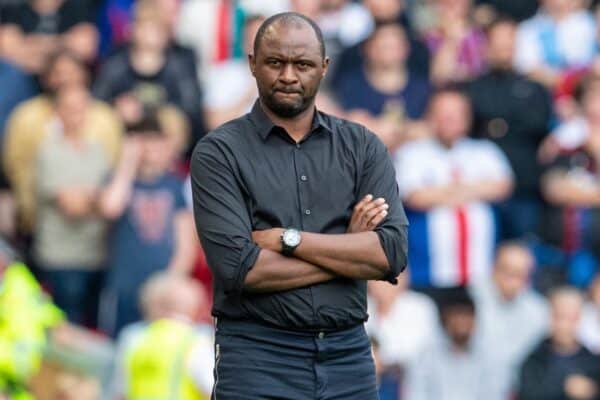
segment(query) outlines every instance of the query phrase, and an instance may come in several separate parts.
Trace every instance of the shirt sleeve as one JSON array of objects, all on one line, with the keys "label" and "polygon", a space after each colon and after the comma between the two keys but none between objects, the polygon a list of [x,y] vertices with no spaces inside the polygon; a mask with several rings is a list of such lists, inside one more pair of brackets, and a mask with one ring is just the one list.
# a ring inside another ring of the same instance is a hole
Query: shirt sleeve
[{"label": "shirt sleeve", "polygon": [[[252,230],[250,216],[245,204],[241,187],[236,177],[234,168],[223,155],[223,150],[211,139],[199,142],[192,157],[191,169],[192,191],[194,207],[194,215],[199,236],[207,258],[208,264],[216,280],[224,289],[225,293],[240,293],[243,288],[245,277],[256,261],[260,252],[260,248],[252,242],[251,235]],[[209,136],[217,134],[212,132]]]},{"label": "shirt sleeve", "polygon": [[394,167],[386,147],[373,133],[367,132],[367,143],[364,163],[359,185],[358,200],[371,193],[375,198],[383,197],[389,206],[387,217],[375,230],[379,237],[381,245],[386,255],[390,267],[388,272],[383,279],[395,284],[396,278],[405,268],[407,264],[408,244],[408,222],[399,196]]},{"label": "shirt sleeve", "polygon": [[492,142],[487,140],[483,140],[481,148],[480,161],[478,166],[481,170],[482,178],[489,179],[513,179],[513,172],[509,162],[506,156],[498,146]]}]

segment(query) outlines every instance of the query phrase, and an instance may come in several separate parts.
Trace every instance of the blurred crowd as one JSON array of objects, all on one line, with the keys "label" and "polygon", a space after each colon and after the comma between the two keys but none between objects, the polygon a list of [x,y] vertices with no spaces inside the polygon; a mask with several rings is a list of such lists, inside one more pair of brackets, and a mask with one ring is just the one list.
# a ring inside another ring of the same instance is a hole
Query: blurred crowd
[{"label": "blurred crowd", "polygon": [[[208,399],[212,383],[211,276],[194,229],[188,159],[197,140],[222,123],[249,111],[258,94],[247,60],[256,31],[267,16],[290,9],[311,17],[322,29],[331,63],[316,104],[320,110],[364,124],[385,142],[396,165],[399,190],[409,218],[409,267],[397,286],[370,281],[368,330],[372,338],[382,400],[600,399],[600,5],[589,0],[0,0],[0,398],[27,399],[34,373],[44,374],[39,354],[30,357],[26,373],[19,348],[41,349],[41,332],[50,331],[50,340],[84,353],[88,348],[74,346],[83,328],[112,344],[108,371],[86,398],[80,382],[50,398],[46,389],[37,398],[164,399],[176,389],[179,399]],[[37,309],[46,292],[58,308],[45,317]],[[4,295],[12,292],[31,293],[35,301]],[[35,327],[36,335],[22,335]]]}]

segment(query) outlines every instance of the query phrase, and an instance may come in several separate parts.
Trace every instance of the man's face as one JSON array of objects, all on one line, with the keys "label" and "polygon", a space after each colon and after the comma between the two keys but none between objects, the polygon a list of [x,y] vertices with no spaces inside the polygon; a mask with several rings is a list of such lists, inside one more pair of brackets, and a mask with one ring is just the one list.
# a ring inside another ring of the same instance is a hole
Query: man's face
[{"label": "man's face", "polygon": [[577,332],[581,315],[581,310],[582,304],[581,299],[574,296],[566,295],[562,295],[552,301],[551,320],[551,334],[555,343],[560,344],[570,344],[577,341]]},{"label": "man's face", "polygon": [[84,125],[87,113],[89,102],[89,93],[85,87],[81,86],[68,86],[63,88],[57,93],[56,104],[56,111],[65,129],[70,132],[80,132]]},{"label": "man's face", "polygon": [[45,77],[45,85],[49,91],[55,92],[60,86],[75,85],[85,85],[87,82],[87,77],[86,72],[81,65],[68,56],[64,55],[57,58]]},{"label": "man's face", "polygon": [[397,68],[403,65],[408,55],[408,44],[404,30],[401,26],[389,25],[378,29],[365,45],[365,51],[369,63],[377,68]]},{"label": "man's face", "polygon": [[443,325],[446,332],[451,341],[458,346],[462,347],[466,346],[469,342],[473,332],[475,323],[475,317],[472,309],[467,306],[456,305],[454,306],[449,306],[443,313]]},{"label": "man's face", "polygon": [[470,127],[471,110],[468,101],[461,95],[457,93],[443,93],[435,96],[430,107],[428,118],[430,124],[433,131],[441,143],[447,146],[451,146],[460,139],[466,136]]},{"label": "man's face", "polygon": [[149,18],[135,21],[133,28],[133,41],[136,47],[147,50],[158,51],[162,51],[168,46],[169,36],[167,25],[159,21]]},{"label": "man's face", "polygon": [[404,0],[364,0],[364,4],[373,16],[376,21],[393,21],[398,20],[398,18],[404,10]]},{"label": "man's face", "polygon": [[508,23],[502,23],[492,28],[488,36],[488,51],[487,49],[489,63],[494,67],[505,68],[510,68],[513,63],[513,57],[515,45],[515,25]]},{"label": "man's face", "polygon": [[282,118],[293,118],[312,106],[321,81],[325,74],[328,64],[328,59],[323,59],[317,37],[311,27],[306,23],[298,24],[294,22],[286,24],[276,22],[267,29],[261,41],[256,54],[250,56],[250,66],[252,73],[256,79],[260,98],[265,106],[275,114]]},{"label": "man's face", "polygon": [[493,275],[498,290],[503,298],[508,301],[512,300],[524,290],[528,284],[530,272],[533,268],[534,260],[530,253],[524,249],[516,247],[500,249],[497,257]]}]

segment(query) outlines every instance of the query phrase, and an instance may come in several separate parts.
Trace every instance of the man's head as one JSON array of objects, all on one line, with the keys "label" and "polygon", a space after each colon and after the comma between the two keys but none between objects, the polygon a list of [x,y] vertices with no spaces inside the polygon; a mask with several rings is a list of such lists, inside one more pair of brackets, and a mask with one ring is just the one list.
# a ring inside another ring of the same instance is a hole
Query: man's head
[{"label": "man's head", "polygon": [[90,103],[90,95],[88,89],[82,85],[68,85],[61,86],[56,94],[55,101],[55,105],[56,113],[61,122],[66,133],[78,135],[82,133]]},{"label": "man's head", "polygon": [[364,49],[368,65],[373,68],[378,69],[387,69],[385,70],[400,68],[404,65],[410,51],[409,44],[405,30],[400,24],[395,22],[382,24],[376,27],[376,28],[364,45]]},{"label": "man's head", "polygon": [[431,98],[429,104],[427,118],[429,124],[436,138],[446,147],[452,147],[456,142],[464,137],[468,134],[471,124],[471,105],[470,101],[464,93],[458,89],[450,87],[438,90]]},{"label": "man's head", "polygon": [[583,296],[577,289],[569,287],[562,287],[554,290],[549,297],[551,308],[551,336],[555,345],[568,348],[577,344],[577,334],[583,303]]},{"label": "man's head", "polygon": [[449,288],[445,290],[437,300],[443,329],[452,343],[459,348],[466,348],[470,342],[475,326],[475,306],[474,302],[465,288],[459,287],[457,288]]},{"label": "man's head", "polygon": [[139,0],[135,5],[132,32],[132,41],[135,48],[148,51],[162,52],[168,45],[170,36],[167,16],[162,14],[159,4],[156,0]]},{"label": "man's head", "polygon": [[512,69],[515,48],[516,28],[516,23],[512,20],[503,18],[495,21],[487,28],[487,38],[488,42],[487,51],[487,57],[489,65],[493,68],[498,69],[508,70]]},{"label": "man's head", "polygon": [[191,321],[196,320],[200,311],[207,306],[207,297],[203,287],[191,279],[183,275],[166,272],[158,272],[147,280],[141,289],[140,302],[146,320],[151,321],[163,318],[185,318]]},{"label": "man's head", "polygon": [[68,50],[64,49],[60,49],[49,56],[44,70],[42,74],[43,85],[47,93],[54,95],[59,87],[67,85],[87,85],[89,78],[88,72],[85,63],[78,58],[75,54]]},{"label": "man's head", "polygon": [[510,301],[516,298],[528,285],[530,274],[534,266],[534,260],[533,256],[528,248],[518,243],[509,242],[500,245],[497,250],[493,275],[493,279],[496,287],[504,300]]},{"label": "man's head", "polygon": [[324,41],[320,30],[314,22],[301,14],[290,12],[273,15],[262,23],[257,33],[254,44],[254,54],[249,56],[250,66],[252,73],[256,79],[260,98],[263,105],[276,115],[282,118],[294,118],[309,108],[314,106],[314,102],[321,81],[325,75],[329,62],[325,55]]},{"label": "man's head", "polygon": [[147,111],[141,119],[127,127],[128,134],[136,137],[141,148],[141,159],[139,167],[139,172],[146,177],[155,176],[167,170],[172,162],[175,151],[174,147],[175,145],[174,141],[170,139],[160,121],[156,112],[152,111]]},{"label": "man's head", "polygon": [[363,3],[373,16],[374,19],[378,22],[386,22],[399,21],[402,14],[404,12],[405,4],[404,0],[364,0]]}]

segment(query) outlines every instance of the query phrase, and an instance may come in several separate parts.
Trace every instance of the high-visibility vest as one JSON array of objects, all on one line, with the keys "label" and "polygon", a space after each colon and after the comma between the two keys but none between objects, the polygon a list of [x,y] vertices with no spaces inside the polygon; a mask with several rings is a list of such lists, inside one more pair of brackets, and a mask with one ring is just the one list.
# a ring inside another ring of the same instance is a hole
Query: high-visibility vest
[{"label": "high-visibility vest", "polygon": [[31,377],[38,371],[47,341],[47,330],[65,321],[64,315],[50,300],[26,266],[21,263],[13,263],[5,271],[0,281],[0,392],[9,392],[14,399],[26,399],[29,395],[24,389]]},{"label": "high-visibility vest", "polygon": [[196,387],[189,374],[187,366],[188,359],[197,337],[194,331],[193,327],[178,321],[166,319],[152,322],[135,342],[126,356],[125,366],[127,386],[127,400],[202,400],[206,399]]}]

